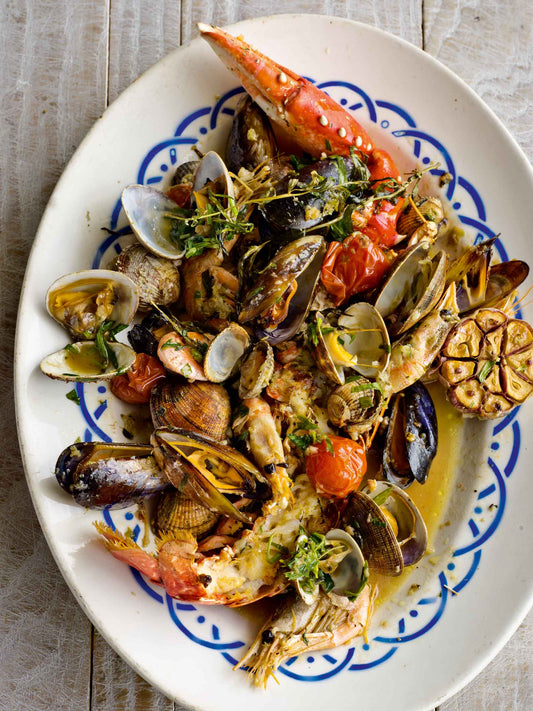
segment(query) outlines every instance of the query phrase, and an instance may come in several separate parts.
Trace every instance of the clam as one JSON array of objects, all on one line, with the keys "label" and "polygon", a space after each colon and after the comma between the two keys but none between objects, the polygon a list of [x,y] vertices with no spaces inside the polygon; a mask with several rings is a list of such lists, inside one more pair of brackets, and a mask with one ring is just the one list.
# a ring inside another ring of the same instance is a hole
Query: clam
[{"label": "clam", "polygon": [[460,322],[450,331],[441,351],[439,373],[440,380],[448,387],[447,396],[451,403],[466,415],[475,415],[482,419],[491,419],[502,417],[533,394],[533,328],[523,320],[510,318],[503,312],[496,309],[482,308]]},{"label": "clam", "polygon": [[68,381],[87,382],[110,379],[129,370],[135,362],[136,352],[128,346],[118,342],[105,342],[105,354],[97,342],[91,341],[80,341],[44,357],[40,364],[41,371],[50,378]]},{"label": "clam", "polygon": [[102,509],[110,507],[123,508],[169,487],[169,481],[156,464],[150,446],[130,444],[120,444],[97,442],[73,443],[60,454],[55,467],[55,475],[62,488],[70,494],[79,505],[90,508]]},{"label": "clam", "polygon": [[384,474],[388,480],[402,488],[406,488],[415,480],[422,484],[426,481],[431,464],[437,452],[438,433],[436,412],[430,394],[422,383],[418,382],[393,397],[382,461]]},{"label": "clam", "polygon": [[75,340],[90,340],[94,339],[100,326],[106,321],[113,321],[118,324],[129,324],[136,313],[139,301],[137,288],[133,281],[125,275],[109,270],[98,269],[81,271],[65,275],[57,279],[49,288],[46,297],[47,312],[59,323],[66,328]]},{"label": "clam", "polygon": [[209,151],[201,160],[194,176],[193,187],[194,196],[198,207],[202,208],[207,200],[206,193],[210,190],[222,196],[227,200],[236,198],[232,180],[227,168],[222,158],[214,151]]},{"label": "clam", "polygon": [[387,327],[391,335],[398,335],[406,331],[419,321],[435,307],[444,290],[445,285],[446,255],[444,250],[429,258],[430,243],[424,239],[409,249],[397,260],[390,273],[375,302],[375,307],[387,323]]},{"label": "clam", "polygon": [[348,595],[355,596],[362,590],[368,579],[367,567],[360,548],[352,536],[342,529],[332,529],[325,535],[301,532],[296,541],[296,549],[303,547],[304,552],[308,545],[314,546],[318,543],[321,554],[320,558],[316,563],[318,569],[316,573],[323,572],[322,584],[318,582],[318,577],[295,578],[295,586],[300,596],[306,604],[311,605],[315,602],[320,593],[320,584],[327,585],[327,592],[331,592],[341,595]]},{"label": "clam", "polygon": [[196,381],[189,383],[167,383],[152,388],[150,400],[150,407],[153,423],[156,429],[173,427],[203,433],[216,440],[221,440],[225,438],[227,429],[230,423],[231,413],[230,401],[226,390],[222,385],[206,382]]},{"label": "clam", "polygon": [[270,491],[264,475],[247,459],[240,452],[209,437],[181,429],[158,429],[154,435],[154,455],[173,485],[188,498],[193,498],[212,511],[249,523],[249,517],[237,509],[226,495],[258,499],[268,498]]},{"label": "clam", "polygon": [[379,418],[382,405],[383,397],[380,389],[376,384],[361,376],[351,376],[346,383],[335,388],[328,398],[327,405],[328,418],[334,426],[344,429],[355,439],[372,428]]},{"label": "clam", "polygon": [[368,378],[375,378],[387,368],[390,351],[390,342],[386,326],[378,311],[371,305],[365,302],[359,302],[347,308],[338,319],[337,326],[330,325],[318,311],[314,321],[309,330],[309,334],[313,355],[318,366],[330,379],[339,384],[343,384],[345,380],[344,368],[350,368]]},{"label": "clam", "polygon": [[172,186],[183,184],[192,185],[194,181],[194,177],[201,161],[197,160],[194,160],[192,161],[187,161],[179,165],[176,169],[172,178]]},{"label": "clam", "polygon": [[172,260],[182,259],[184,250],[177,239],[173,238],[173,230],[177,217],[184,212],[176,203],[164,193],[150,187],[142,185],[130,185],[123,190],[121,198],[125,213],[133,231],[137,238],[147,250],[160,257]]},{"label": "clam", "polygon": [[427,549],[427,529],[420,513],[412,500],[399,488],[387,482],[377,482],[371,494],[357,491],[352,494],[349,502],[343,513],[343,521],[345,525],[357,531],[362,539],[362,551],[370,569],[385,575],[394,576],[401,574],[405,566],[413,565],[421,559]]},{"label": "clam", "polygon": [[222,330],[211,342],[207,350],[203,364],[204,372],[209,381],[215,383],[219,383],[225,380],[231,375],[240,359],[250,344],[250,337],[245,329],[235,323],[230,323],[228,327]]},{"label": "clam", "polygon": [[325,243],[323,238],[315,235],[302,237],[284,246],[262,272],[256,282],[255,287],[246,294],[239,317],[239,323],[254,322],[257,338],[265,338],[273,345],[288,339],[298,331],[307,316],[319,278],[322,261],[325,251]]},{"label": "clam", "polygon": [[137,285],[139,296],[139,311],[149,311],[154,304],[164,306],[174,303],[178,300],[180,293],[180,274],[176,264],[168,259],[158,256],[147,250],[140,244],[134,244],[123,250],[117,258],[115,265],[117,271],[126,275]]},{"label": "clam", "polygon": [[275,362],[273,350],[269,343],[265,340],[261,340],[254,345],[249,351],[245,357],[240,367],[239,398],[242,400],[259,397],[264,388],[268,385],[273,375]]},{"label": "clam", "polygon": [[158,502],[153,522],[155,533],[160,537],[164,536],[173,538],[181,532],[187,532],[198,537],[210,531],[218,521],[219,516],[195,500],[187,498],[179,491],[172,489],[162,493]]},{"label": "clam", "polygon": [[397,221],[396,229],[399,234],[407,236],[411,244],[415,244],[423,239],[433,241],[437,235],[439,227],[445,218],[442,202],[438,197],[429,197],[419,198],[416,202],[410,199],[406,207],[401,213]]}]

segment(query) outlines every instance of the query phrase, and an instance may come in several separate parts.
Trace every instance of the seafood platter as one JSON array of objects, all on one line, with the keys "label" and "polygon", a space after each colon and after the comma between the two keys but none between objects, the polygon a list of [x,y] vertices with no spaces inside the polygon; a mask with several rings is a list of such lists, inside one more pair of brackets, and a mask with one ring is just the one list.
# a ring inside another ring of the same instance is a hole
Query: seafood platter
[{"label": "seafood platter", "polygon": [[[489,227],[482,193],[460,173],[470,167],[428,131],[439,123],[425,114],[419,127],[395,97],[373,99],[370,79],[361,89],[332,58],[336,81],[311,81],[277,60],[275,41],[261,43],[260,20],[227,31],[202,23],[201,38],[157,66],[142,79],[147,97],[167,86],[172,67],[213,66],[213,76],[186,110],[160,99],[178,127],[167,140],[158,122],[135,120],[132,129],[140,146],[159,140],[140,162],[93,128],[55,192],[70,195],[71,204],[60,216],[61,240],[78,240],[67,229],[86,215],[89,238],[74,254],[61,250],[23,297],[44,309],[36,329],[42,346],[55,342],[29,376],[41,398],[31,405],[41,438],[62,444],[36,469],[25,422],[19,423],[30,487],[45,531],[65,576],[90,618],[134,667],[169,695],[204,709],[270,705],[291,708],[301,693],[317,709],[332,693],[344,709],[350,692],[377,710],[394,698],[397,708],[427,708],[454,691],[490,658],[487,648],[473,656],[467,640],[480,632],[470,613],[484,569],[481,558],[502,525],[508,485],[520,478],[520,423],[530,415],[533,389],[533,329],[524,316],[529,270],[518,221]],[[518,149],[476,99],[443,69],[402,43],[352,23],[309,17],[300,19],[310,34],[326,32],[320,46],[357,35],[363,47],[376,42],[452,88],[519,157]],[[71,185],[81,167],[101,158],[98,141],[106,141],[115,187],[111,221],[93,196],[90,210],[80,210],[84,196]],[[465,653],[417,692],[408,677],[386,689],[377,679],[402,676],[399,671],[440,645],[450,652],[461,644]],[[531,581],[525,569],[510,595],[514,606],[496,625],[500,645],[527,608]],[[118,115],[140,100],[140,90],[131,88],[101,119],[112,133],[119,131]],[[214,685],[225,690],[217,700],[198,687],[198,668],[213,670]],[[510,529],[527,525],[513,491],[507,508],[517,510]],[[47,234],[57,202],[55,193],[40,230]],[[531,184],[531,169],[517,156],[518,164]],[[18,354],[29,329],[19,325]],[[263,20],[273,33],[280,19]],[[23,380],[18,374],[19,417]]]}]

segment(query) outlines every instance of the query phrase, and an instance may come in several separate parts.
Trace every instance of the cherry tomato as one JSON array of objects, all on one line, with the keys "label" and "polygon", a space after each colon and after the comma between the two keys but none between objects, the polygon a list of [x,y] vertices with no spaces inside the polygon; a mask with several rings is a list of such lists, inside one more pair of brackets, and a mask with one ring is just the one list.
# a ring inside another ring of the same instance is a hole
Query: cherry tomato
[{"label": "cherry tomato", "polygon": [[[353,440],[339,436],[331,435],[313,448],[312,453],[307,455],[305,459],[306,473],[317,492],[322,495],[338,498],[342,498],[358,488],[366,471],[367,466],[365,450],[363,446]],[[333,453],[327,450],[332,448],[328,443],[328,439],[333,448]]]},{"label": "cherry tomato", "polygon": [[[376,210],[362,231],[375,243],[382,246],[390,247],[398,242],[402,238],[396,231],[396,223],[404,204],[404,198],[399,198],[395,204],[385,200],[379,201],[376,205]],[[392,178],[399,180],[399,171],[392,158],[386,151],[379,149],[373,149],[368,165],[371,180],[376,181]]]},{"label": "cherry tomato", "polygon": [[143,353],[139,353],[131,370],[124,374],[114,377],[111,381],[110,387],[113,394],[125,402],[136,404],[145,403],[149,402],[151,390],[161,379],[165,378],[166,371],[163,365],[154,357]]},{"label": "cherry tomato", "polygon": [[321,268],[321,280],[325,288],[332,296],[336,307],[355,294],[364,292],[376,287],[381,281],[392,261],[392,257],[378,245],[366,236],[360,233],[356,233],[346,238],[343,242],[332,242],[329,246]]}]

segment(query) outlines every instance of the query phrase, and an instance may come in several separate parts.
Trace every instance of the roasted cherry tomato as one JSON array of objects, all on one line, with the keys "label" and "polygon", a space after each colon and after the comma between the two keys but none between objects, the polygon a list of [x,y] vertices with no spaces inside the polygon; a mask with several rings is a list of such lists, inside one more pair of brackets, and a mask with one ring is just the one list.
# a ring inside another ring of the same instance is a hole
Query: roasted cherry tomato
[{"label": "roasted cherry tomato", "polygon": [[[305,459],[306,473],[317,492],[321,495],[338,498],[342,498],[358,488],[366,471],[367,466],[365,449],[362,445],[348,438],[331,435],[319,444],[313,446],[312,453],[308,454]],[[330,453],[331,444],[334,452]]]},{"label": "roasted cherry tomato", "polygon": [[341,304],[354,294],[365,292],[376,287],[381,281],[392,261],[392,257],[365,235],[360,233],[356,233],[346,238],[343,242],[331,242],[321,267],[321,280],[325,288],[331,295],[336,306]]},{"label": "roasted cherry tomato", "polygon": [[114,377],[111,381],[110,387],[113,394],[125,402],[136,404],[145,403],[149,402],[152,388],[161,380],[165,378],[166,371],[163,365],[154,357],[143,353],[139,353],[132,368],[125,374]]},{"label": "roasted cherry tomato", "polygon": [[[398,217],[403,208],[405,198],[400,198],[394,203],[384,200],[377,202],[374,213],[362,231],[375,243],[382,246],[389,247],[395,244],[401,239],[396,230],[396,225]],[[398,180],[400,176],[399,171],[391,157],[386,151],[379,149],[373,149],[368,165],[371,180],[376,181],[392,178]]]}]

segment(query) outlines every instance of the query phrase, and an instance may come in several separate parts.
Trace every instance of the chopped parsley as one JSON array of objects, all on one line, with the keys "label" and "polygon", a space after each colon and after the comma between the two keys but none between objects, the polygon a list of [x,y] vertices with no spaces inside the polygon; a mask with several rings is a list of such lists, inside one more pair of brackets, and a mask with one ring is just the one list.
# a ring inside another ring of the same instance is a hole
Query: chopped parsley
[{"label": "chopped parsley", "polygon": [[67,393],[66,396],[67,399],[72,401],[78,405],[79,406],[81,401],[75,389],[73,389]]}]

